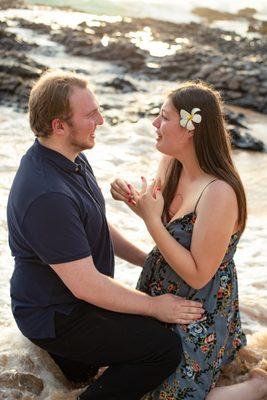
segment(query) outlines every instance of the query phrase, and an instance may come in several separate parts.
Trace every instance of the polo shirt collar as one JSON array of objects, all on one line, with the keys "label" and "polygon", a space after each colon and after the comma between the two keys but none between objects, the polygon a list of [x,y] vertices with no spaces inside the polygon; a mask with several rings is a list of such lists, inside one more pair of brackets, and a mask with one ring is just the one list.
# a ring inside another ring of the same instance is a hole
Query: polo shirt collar
[{"label": "polo shirt collar", "polygon": [[76,157],[75,162],[73,162],[66,157],[60,153],[56,151],[46,147],[41,144],[37,138],[36,138],[33,146],[36,150],[42,154],[42,156],[50,160],[63,170],[67,172],[76,172],[81,169],[81,164],[77,162],[81,160],[80,156]]}]

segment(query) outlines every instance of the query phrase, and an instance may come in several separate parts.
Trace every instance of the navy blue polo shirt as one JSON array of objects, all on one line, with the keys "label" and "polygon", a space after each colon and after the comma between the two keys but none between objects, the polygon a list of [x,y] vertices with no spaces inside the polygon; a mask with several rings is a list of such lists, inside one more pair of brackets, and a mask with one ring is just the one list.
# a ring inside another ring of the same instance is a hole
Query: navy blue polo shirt
[{"label": "navy blue polo shirt", "polygon": [[75,297],[49,265],[69,262],[87,257],[91,255],[98,270],[105,275],[113,277],[114,273],[114,253],[105,213],[105,206],[104,199],[98,186],[92,170],[86,158],[82,153],[72,162],[61,154],[42,145],[37,140],[23,157],[13,182],[8,201],[7,214],[9,233],[9,242],[12,253],[15,259],[15,267],[11,280],[11,294],[12,310],[17,324],[22,333],[29,338],[44,338],[55,337],[54,316],[56,311],[66,314],[70,313],[74,307],[82,301]]}]

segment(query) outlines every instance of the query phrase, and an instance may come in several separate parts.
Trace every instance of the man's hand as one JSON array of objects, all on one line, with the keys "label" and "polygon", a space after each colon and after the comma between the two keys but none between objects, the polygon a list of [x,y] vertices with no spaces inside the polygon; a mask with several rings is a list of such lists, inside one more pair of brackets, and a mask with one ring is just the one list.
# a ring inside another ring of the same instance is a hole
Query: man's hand
[{"label": "man's hand", "polygon": [[143,292],[131,288],[110,277],[100,273],[95,267],[92,256],[82,259],[64,263],[51,265],[52,268],[75,297],[89,303],[108,310],[124,313],[142,315],[152,317],[164,322],[173,323],[189,323],[202,318],[203,310],[201,303],[182,299],[183,298],[170,294],[166,294],[156,297],[152,297]]},{"label": "man's hand", "polygon": [[112,196],[114,200],[122,201],[126,203],[129,208],[133,211],[139,216],[141,217],[140,213],[139,212],[136,207],[136,203],[133,199],[138,197],[140,193],[139,192],[135,187],[124,180],[117,178],[111,183],[111,187],[110,191]]},{"label": "man's hand", "polygon": [[181,297],[170,294],[166,294],[154,297],[153,298],[153,306],[154,308],[151,313],[153,317],[161,321],[169,323],[182,324],[188,324],[194,322],[203,318],[204,310],[201,303],[195,301],[187,300]]},{"label": "man's hand", "polygon": [[110,191],[114,199],[120,201],[129,202],[130,199],[131,201],[132,196],[129,183],[122,179],[118,178],[111,183],[111,187]]}]

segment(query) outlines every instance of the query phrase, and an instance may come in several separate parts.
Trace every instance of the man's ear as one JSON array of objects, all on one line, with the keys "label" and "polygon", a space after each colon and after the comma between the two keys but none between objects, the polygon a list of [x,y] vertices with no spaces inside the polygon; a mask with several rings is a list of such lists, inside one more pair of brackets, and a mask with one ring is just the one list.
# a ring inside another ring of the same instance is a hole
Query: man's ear
[{"label": "man's ear", "polygon": [[54,119],[53,119],[51,124],[53,132],[57,133],[58,134],[63,134],[64,132],[64,122],[61,120],[57,118],[56,118]]}]

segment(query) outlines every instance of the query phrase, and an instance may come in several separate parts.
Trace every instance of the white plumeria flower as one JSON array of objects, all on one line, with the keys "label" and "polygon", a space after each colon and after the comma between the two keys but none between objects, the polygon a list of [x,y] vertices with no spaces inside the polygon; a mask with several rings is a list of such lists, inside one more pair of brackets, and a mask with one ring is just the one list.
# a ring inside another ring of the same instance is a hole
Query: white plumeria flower
[{"label": "white plumeria flower", "polygon": [[200,114],[195,114],[200,111],[202,111],[198,108],[193,108],[191,112],[192,113],[190,113],[183,109],[180,110],[180,115],[181,119],[180,120],[180,124],[182,127],[186,127],[189,130],[194,130],[195,128],[193,122],[198,123],[200,123],[202,118]]}]

